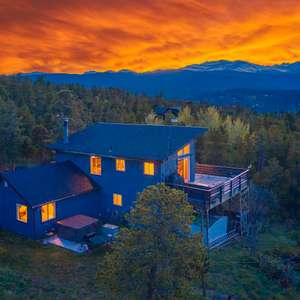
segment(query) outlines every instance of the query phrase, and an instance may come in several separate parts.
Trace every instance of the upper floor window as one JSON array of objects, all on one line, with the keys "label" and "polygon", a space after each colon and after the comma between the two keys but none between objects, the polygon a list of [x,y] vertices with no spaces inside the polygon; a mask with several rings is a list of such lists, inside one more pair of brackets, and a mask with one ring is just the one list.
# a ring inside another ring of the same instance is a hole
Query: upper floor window
[{"label": "upper floor window", "polygon": [[190,154],[190,145],[188,144],[185,146],[177,152],[178,156],[180,156]]},{"label": "upper floor window", "polygon": [[46,204],[41,206],[41,218],[42,222],[46,222],[47,221],[55,218],[56,216],[56,203],[54,202],[50,202]]},{"label": "upper floor window", "polygon": [[101,175],[102,171],[101,164],[101,157],[97,156],[91,156],[90,159],[90,173],[94,175]]},{"label": "upper floor window", "polygon": [[116,206],[122,206],[122,196],[123,195],[114,193],[113,196],[113,204]]},{"label": "upper floor window", "polygon": [[126,168],[125,165],[125,160],[123,159],[116,159],[116,170],[118,171],[122,171],[124,172]]},{"label": "upper floor window", "polygon": [[23,222],[23,223],[27,223],[28,221],[28,213],[27,206],[21,204],[17,204],[17,220]]},{"label": "upper floor window", "polygon": [[144,162],[144,174],[147,175],[154,175],[154,163],[152,162]]}]

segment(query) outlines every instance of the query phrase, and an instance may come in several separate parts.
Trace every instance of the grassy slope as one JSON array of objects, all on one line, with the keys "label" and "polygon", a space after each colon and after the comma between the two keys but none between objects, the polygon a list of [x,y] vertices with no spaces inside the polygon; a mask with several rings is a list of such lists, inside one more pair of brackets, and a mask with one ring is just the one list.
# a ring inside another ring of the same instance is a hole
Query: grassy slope
[{"label": "grassy slope", "polygon": [[258,239],[258,244],[256,256],[250,256],[249,251],[239,243],[235,243],[229,247],[218,249],[211,252],[211,265],[209,277],[209,288],[218,290],[226,294],[232,294],[237,295],[242,299],[300,299],[300,287],[296,286],[286,289],[280,287],[279,280],[270,278],[258,268],[257,260],[258,256],[265,255],[269,257],[279,258],[285,255],[300,255],[300,250],[296,245],[296,243],[289,238],[285,229],[279,226],[268,229],[268,233],[261,234]]},{"label": "grassy slope", "polygon": [[59,248],[52,246],[43,246],[39,242],[29,241],[10,234],[2,233],[0,239],[0,299],[41,299],[45,300],[50,299],[89,299],[102,298],[95,287],[96,265],[97,258],[101,257],[103,254],[100,250],[88,255],[77,255]]},{"label": "grassy slope", "polygon": [[[62,249],[51,246],[43,246],[39,242],[29,241],[8,233],[0,233],[0,299],[41,299],[45,300],[50,299],[103,299],[95,284],[96,268],[96,261],[101,259],[103,252],[99,249],[88,255],[76,255]],[[277,281],[271,279],[259,271],[254,259],[249,256],[249,252],[236,242],[234,245],[211,252],[211,268],[209,276],[209,288],[220,291],[225,294],[236,294],[242,299],[300,299],[300,292],[296,287],[288,289],[282,289]],[[258,253],[290,253],[299,252],[296,246],[287,236],[283,228],[277,228],[266,234],[260,235]]]}]

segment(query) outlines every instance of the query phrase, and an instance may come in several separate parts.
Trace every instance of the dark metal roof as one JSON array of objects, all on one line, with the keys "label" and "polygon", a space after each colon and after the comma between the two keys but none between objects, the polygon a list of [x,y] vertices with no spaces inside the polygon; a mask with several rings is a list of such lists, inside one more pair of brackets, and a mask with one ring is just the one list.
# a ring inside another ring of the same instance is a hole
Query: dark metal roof
[{"label": "dark metal roof", "polygon": [[64,161],[66,162],[52,163],[36,167],[30,168],[19,169],[15,171],[6,172],[2,173],[2,176],[15,191],[32,206],[36,206],[47,202],[61,199],[77,195],[94,190],[98,186],[76,166],[71,161]]},{"label": "dark metal roof", "polygon": [[50,149],[66,152],[72,152],[90,154],[97,154],[101,156],[117,157],[146,159],[151,160],[165,160],[172,154],[185,145],[198,137],[207,131],[207,128],[180,126],[152,125],[140,124],[100,123],[88,127],[70,136],[69,143],[65,144],[61,141],[49,146]]},{"label": "dark metal roof", "polygon": [[169,106],[159,106],[159,105],[154,107],[154,112],[158,115],[164,115],[169,112],[174,113],[172,114],[178,115],[181,109],[181,107],[179,106],[167,107]]}]

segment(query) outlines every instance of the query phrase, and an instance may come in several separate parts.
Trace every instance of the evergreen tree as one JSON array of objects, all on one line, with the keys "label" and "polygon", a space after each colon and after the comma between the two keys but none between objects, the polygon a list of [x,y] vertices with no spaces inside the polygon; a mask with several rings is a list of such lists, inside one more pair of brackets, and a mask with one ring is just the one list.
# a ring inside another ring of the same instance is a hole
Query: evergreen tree
[{"label": "evergreen tree", "polygon": [[202,244],[200,236],[191,236],[190,225],[193,219],[193,209],[187,201],[186,195],[181,191],[169,188],[162,184],[146,188],[139,196],[136,205],[128,217],[129,228],[122,230],[117,241],[113,246],[112,252],[106,255],[104,261],[100,264],[98,278],[100,285],[112,299],[186,299],[201,299],[199,287],[208,269],[208,263],[206,251]]}]

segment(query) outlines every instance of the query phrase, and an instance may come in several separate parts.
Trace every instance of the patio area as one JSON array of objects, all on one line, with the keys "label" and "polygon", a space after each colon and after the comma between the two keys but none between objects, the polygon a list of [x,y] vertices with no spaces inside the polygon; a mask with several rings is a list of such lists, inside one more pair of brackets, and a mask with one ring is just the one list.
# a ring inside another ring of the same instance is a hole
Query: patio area
[{"label": "patio area", "polygon": [[83,253],[88,251],[92,247],[97,245],[106,244],[112,242],[115,238],[119,230],[119,226],[111,224],[106,224],[102,225],[99,219],[94,218],[84,215],[75,215],[68,218],[61,220],[56,223],[56,229],[46,238],[43,241],[44,244],[50,244],[70,250],[77,253]]}]

